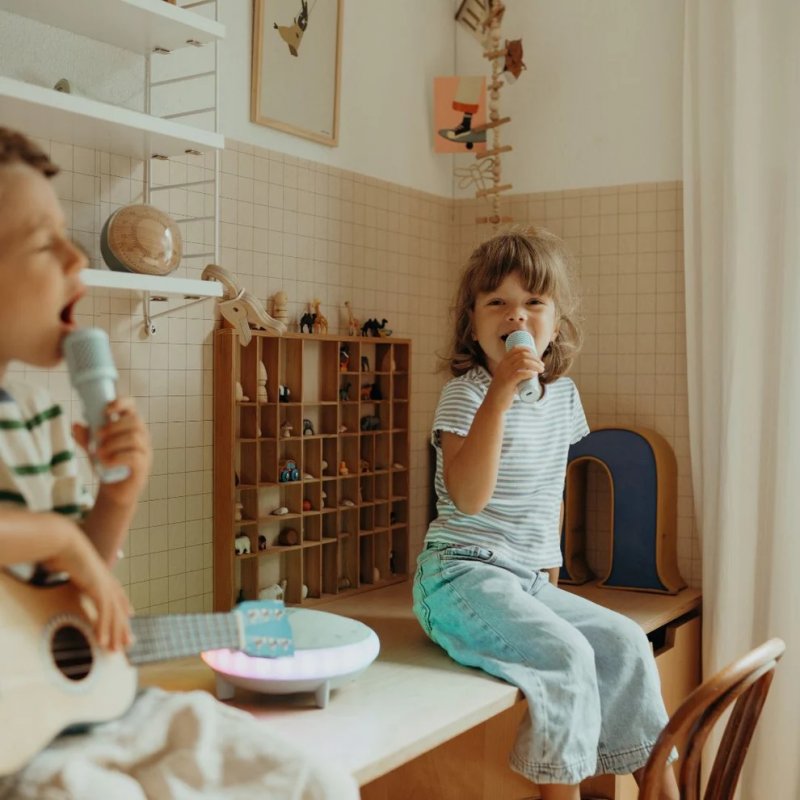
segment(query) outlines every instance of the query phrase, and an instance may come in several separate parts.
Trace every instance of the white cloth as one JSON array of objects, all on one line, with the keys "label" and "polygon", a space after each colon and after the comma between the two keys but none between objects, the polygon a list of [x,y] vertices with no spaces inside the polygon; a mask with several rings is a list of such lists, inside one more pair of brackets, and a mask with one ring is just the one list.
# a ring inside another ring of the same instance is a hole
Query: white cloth
[{"label": "white cloth", "polygon": [[800,798],[800,681],[800,604],[798,510],[800,475],[800,111],[799,79],[800,4],[795,0],[687,0],[684,55],[684,165],[688,391],[694,487],[703,554],[704,671],[707,676],[770,637],[779,636],[788,643],[741,774],[742,798]]},{"label": "white cloth", "polygon": [[0,800],[187,800],[257,800],[357,800],[359,793],[355,781],[343,770],[283,739],[278,730],[242,711],[224,705],[205,692],[172,693],[150,688],[139,696],[130,711],[118,720],[93,727],[87,734],[61,736],[14,777],[0,782]]}]

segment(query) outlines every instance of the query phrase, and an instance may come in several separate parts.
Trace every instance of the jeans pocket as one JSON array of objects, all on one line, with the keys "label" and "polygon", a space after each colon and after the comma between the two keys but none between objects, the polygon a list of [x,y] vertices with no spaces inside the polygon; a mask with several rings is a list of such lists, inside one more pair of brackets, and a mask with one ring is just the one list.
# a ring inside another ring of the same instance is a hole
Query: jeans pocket
[{"label": "jeans pocket", "polygon": [[494,562],[494,554],[492,550],[478,545],[451,545],[439,551],[439,556],[442,561],[462,560],[475,561],[490,563]]}]

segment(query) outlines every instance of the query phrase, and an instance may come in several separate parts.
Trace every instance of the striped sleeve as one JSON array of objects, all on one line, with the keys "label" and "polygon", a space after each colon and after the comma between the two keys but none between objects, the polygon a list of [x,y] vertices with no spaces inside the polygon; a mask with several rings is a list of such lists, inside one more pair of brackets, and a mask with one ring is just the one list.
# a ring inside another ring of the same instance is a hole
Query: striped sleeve
[{"label": "striped sleeve", "polygon": [[443,388],[434,418],[432,437],[432,445],[440,447],[440,433],[445,432],[453,433],[463,437],[468,435],[474,417],[484,398],[484,394],[478,385],[463,378],[456,378],[449,381]]},{"label": "striped sleeve", "polygon": [[587,435],[590,431],[582,405],[577,387],[573,383],[572,387],[573,391],[572,414],[572,430],[570,440],[571,445],[576,443]]}]

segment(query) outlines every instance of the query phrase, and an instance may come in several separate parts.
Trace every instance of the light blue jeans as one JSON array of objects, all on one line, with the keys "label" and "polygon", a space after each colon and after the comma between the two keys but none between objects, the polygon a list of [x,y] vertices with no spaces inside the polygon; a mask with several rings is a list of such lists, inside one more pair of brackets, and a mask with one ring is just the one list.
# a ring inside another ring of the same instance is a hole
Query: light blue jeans
[{"label": "light blue jeans", "polygon": [[432,544],[420,553],[414,583],[414,612],[428,636],[460,664],[481,669],[518,687],[528,700],[528,712],[520,727],[510,759],[511,768],[537,783],[576,784],[592,774],[632,772],[643,766],[668,717],[660,693],[660,682],[650,644],[640,627],[628,618],[549,584],[547,573],[522,570],[508,560],[483,547]]}]

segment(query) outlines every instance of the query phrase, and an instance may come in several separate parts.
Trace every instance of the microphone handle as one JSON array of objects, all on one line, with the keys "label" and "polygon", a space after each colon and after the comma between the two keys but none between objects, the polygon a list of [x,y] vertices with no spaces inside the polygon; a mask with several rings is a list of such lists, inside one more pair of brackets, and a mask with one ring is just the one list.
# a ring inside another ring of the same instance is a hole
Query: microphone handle
[{"label": "microphone handle", "polygon": [[110,467],[103,465],[96,457],[94,453],[96,432],[107,422],[105,411],[106,405],[116,399],[116,389],[115,382],[112,378],[96,379],[79,384],[76,388],[81,398],[85,417],[90,431],[90,443],[89,450],[94,468],[100,482],[107,484],[117,483],[126,479],[130,476],[130,468],[126,465],[121,465]]}]

